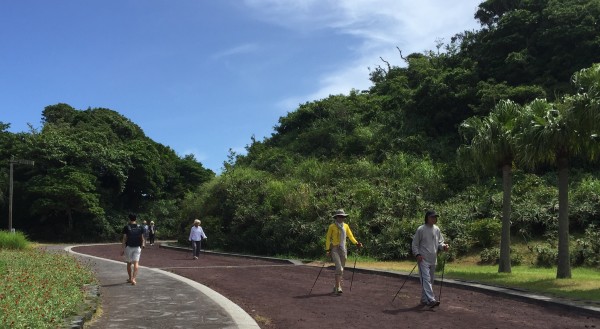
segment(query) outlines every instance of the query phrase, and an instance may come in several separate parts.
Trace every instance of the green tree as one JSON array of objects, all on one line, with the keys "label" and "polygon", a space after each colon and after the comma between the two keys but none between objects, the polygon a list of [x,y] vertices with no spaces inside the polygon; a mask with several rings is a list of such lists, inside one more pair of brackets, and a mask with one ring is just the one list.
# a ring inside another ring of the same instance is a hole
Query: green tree
[{"label": "green tree", "polygon": [[463,151],[472,157],[475,162],[485,169],[493,168],[494,169],[501,168],[502,172],[503,182],[502,227],[500,256],[498,272],[511,273],[510,248],[511,204],[512,178],[512,167],[516,152],[514,135],[516,126],[521,110],[521,106],[511,101],[501,101],[486,118],[472,117],[464,121],[461,125],[461,132],[469,144],[463,146]]},{"label": "green tree", "polygon": [[[280,159],[275,161],[286,161],[284,157],[294,154],[306,156],[327,157],[334,156],[338,157],[367,155],[372,145],[374,134],[362,128],[371,121],[371,117],[378,108],[374,97],[367,94],[362,94],[352,91],[349,96],[337,95],[321,100],[303,104],[295,111],[279,119],[279,125],[275,127],[275,132],[272,137],[265,141],[266,146],[271,147],[285,146],[285,152],[278,152],[272,155]],[[254,152],[262,152],[266,149],[254,143],[250,146]],[[250,156],[259,158],[256,154]]]},{"label": "green tree", "polygon": [[72,167],[65,167],[51,170],[44,175],[34,177],[29,183],[31,186],[30,190],[34,193],[34,201],[31,207],[31,212],[40,218],[57,217],[67,218],[66,226],[68,234],[73,234],[74,224],[74,220],[73,213],[76,212],[95,219],[104,215],[104,211],[100,204],[100,199],[95,187],[96,177],[88,173],[82,172]]},{"label": "green tree", "polygon": [[568,81],[572,73],[589,66],[593,63],[600,61],[600,46],[598,17],[600,17],[600,0],[488,0],[481,3],[475,17],[485,27],[476,33],[463,34],[464,39],[461,47],[469,57],[477,60],[477,70],[482,80],[494,79],[499,82],[507,82],[510,86],[527,85],[539,85],[544,87],[549,97],[559,96],[567,92],[570,87]]},{"label": "green tree", "polygon": [[558,169],[559,210],[558,221],[558,257],[557,278],[571,278],[569,243],[569,224],[568,197],[570,160],[577,156],[584,156],[591,160],[595,160],[599,154],[598,132],[600,131],[600,65],[596,64],[590,68],[581,70],[573,76],[573,81],[578,91],[576,95],[563,97],[559,102],[551,103],[544,100],[536,100],[527,105],[524,112],[520,132],[517,136],[517,142],[521,149],[518,155],[522,163],[531,167],[541,164],[550,163],[555,164]]},{"label": "green tree", "polygon": [[[10,155],[7,151],[11,142],[11,136],[10,132],[6,131],[10,126],[10,124],[6,124],[0,121],[0,161],[6,160],[10,159]],[[4,163],[2,161],[2,167],[0,167],[0,186],[6,186],[5,182],[7,181],[8,177]],[[0,205],[4,204],[4,189],[0,189]]]},{"label": "green tree", "polygon": [[[43,128],[10,139],[21,141],[11,146],[24,158],[36,161],[36,166],[28,172],[29,179],[27,183],[29,194],[20,193],[31,206],[30,218],[25,218],[22,222],[31,233],[42,238],[63,238],[62,232],[75,238],[90,230],[94,230],[96,237],[103,238],[108,237],[121,227],[122,219],[127,212],[136,212],[148,218],[178,218],[177,200],[181,200],[186,192],[194,189],[200,184],[212,178],[215,174],[206,169],[191,156],[181,158],[171,149],[153,141],[144,135],[140,127],[118,113],[109,109],[97,108],[79,111],[64,103],[45,107],[42,116]],[[56,232],[44,233],[39,223],[55,223]]]},{"label": "green tree", "polygon": [[488,0],[481,3],[474,17],[479,20],[482,25],[493,26],[498,23],[499,19],[507,12],[516,9],[521,2],[521,0]]}]

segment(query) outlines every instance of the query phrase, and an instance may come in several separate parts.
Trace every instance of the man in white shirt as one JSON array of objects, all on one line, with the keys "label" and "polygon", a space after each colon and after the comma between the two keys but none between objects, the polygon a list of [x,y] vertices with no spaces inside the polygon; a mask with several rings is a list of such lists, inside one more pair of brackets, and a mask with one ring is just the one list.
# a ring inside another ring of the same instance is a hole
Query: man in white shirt
[{"label": "man in white shirt", "polygon": [[422,289],[421,304],[426,305],[432,308],[441,304],[436,299],[433,289],[433,285],[437,260],[437,252],[442,250],[447,251],[450,247],[444,241],[443,236],[439,228],[436,224],[438,215],[435,211],[427,211],[425,215],[425,223],[418,228],[413,238],[412,245],[412,253],[416,256],[419,268]]},{"label": "man in white shirt", "polygon": [[207,237],[204,232],[201,226],[200,227],[201,222],[199,219],[195,219],[194,224],[191,229],[190,232],[189,240],[192,244],[193,256],[194,259],[198,259],[200,252],[202,239],[207,239]]}]

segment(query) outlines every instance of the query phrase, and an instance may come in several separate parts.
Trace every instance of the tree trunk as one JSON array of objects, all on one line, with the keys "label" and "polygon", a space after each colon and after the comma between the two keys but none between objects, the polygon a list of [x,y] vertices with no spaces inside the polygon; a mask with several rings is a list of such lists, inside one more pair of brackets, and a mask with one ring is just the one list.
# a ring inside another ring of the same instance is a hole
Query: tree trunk
[{"label": "tree trunk", "polygon": [[72,212],[70,208],[67,209],[68,225],[68,232],[72,232],[73,230],[73,221]]},{"label": "tree trunk", "polygon": [[566,157],[558,158],[559,184],[558,188],[559,192],[558,241],[558,255],[557,278],[571,278],[570,258],[569,247],[569,228],[568,205],[568,160]]},{"label": "tree trunk", "polygon": [[511,213],[511,199],[512,179],[511,164],[506,164],[502,167],[503,179],[503,196],[502,219],[502,231],[500,249],[500,256],[498,272],[511,273],[510,246],[510,229],[511,223],[510,219]]}]

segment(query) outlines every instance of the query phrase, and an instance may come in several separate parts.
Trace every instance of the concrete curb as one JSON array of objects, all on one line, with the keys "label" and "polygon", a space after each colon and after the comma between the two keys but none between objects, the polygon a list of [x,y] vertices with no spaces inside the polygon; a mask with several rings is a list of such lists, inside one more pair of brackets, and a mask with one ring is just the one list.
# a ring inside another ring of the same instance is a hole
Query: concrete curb
[{"label": "concrete curb", "polygon": [[73,329],[83,329],[85,323],[91,320],[96,312],[100,304],[100,300],[99,285],[87,285],[83,288],[86,292],[86,297],[84,302],[82,314],[72,316],[66,320],[67,323],[66,328]]}]

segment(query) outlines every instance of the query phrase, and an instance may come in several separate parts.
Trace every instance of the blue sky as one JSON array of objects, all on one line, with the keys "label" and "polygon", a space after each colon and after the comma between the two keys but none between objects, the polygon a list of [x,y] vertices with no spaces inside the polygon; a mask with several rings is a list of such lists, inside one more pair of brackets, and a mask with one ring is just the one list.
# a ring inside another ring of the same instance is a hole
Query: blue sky
[{"label": "blue sky", "polygon": [[0,5],[0,98],[2,102],[0,121],[11,124],[11,132],[28,131],[28,123],[37,128],[41,127],[41,114],[45,106],[64,102],[78,109],[101,107],[115,110],[139,125],[150,138],[175,150],[180,155],[193,154],[205,167],[219,173],[230,149],[241,154],[253,135],[258,141],[270,136],[279,118],[306,102],[324,98],[331,94],[346,94],[352,89],[364,90],[370,86],[369,69],[383,64],[380,57],[394,65],[402,65],[396,46],[406,54],[434,49],[437,39],[448,41],[456,33],[480,28],[473,16],[481,0],[443,0],[176,0],[1,0]]}]

